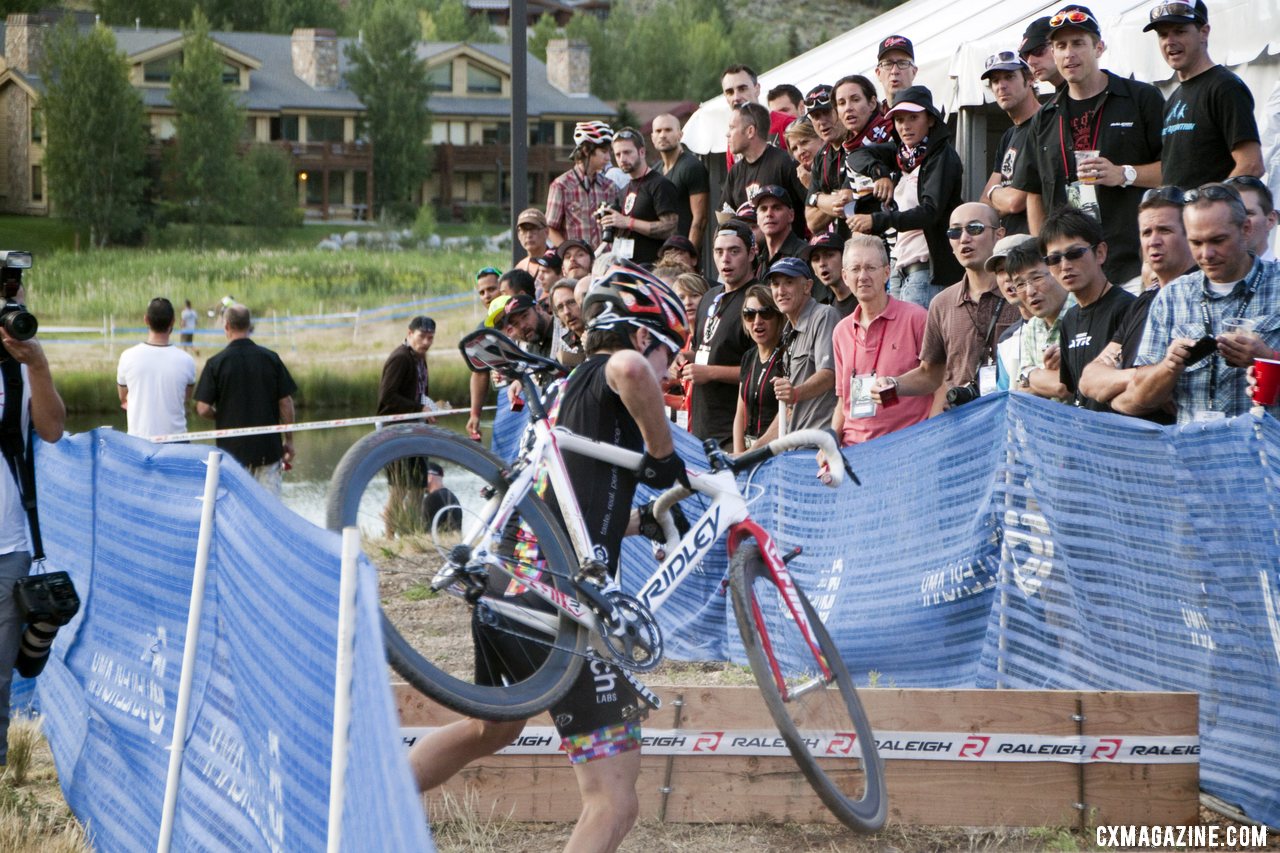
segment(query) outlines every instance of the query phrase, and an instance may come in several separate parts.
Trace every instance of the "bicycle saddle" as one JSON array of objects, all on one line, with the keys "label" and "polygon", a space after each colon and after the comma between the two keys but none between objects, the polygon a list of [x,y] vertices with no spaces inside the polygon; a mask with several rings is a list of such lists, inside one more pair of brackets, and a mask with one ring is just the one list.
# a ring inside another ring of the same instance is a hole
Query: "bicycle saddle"
[{"label": "bicycle saddle", "polygon": [[459,347],[469,368],[474,372],[495,371],[510,379],[520,379],[529,373],[553,373],[560,376],[567,374],[566,368],[558,362],[521,349],[515,341],[494,329],[482,328],[465,335],[459,343]]}]

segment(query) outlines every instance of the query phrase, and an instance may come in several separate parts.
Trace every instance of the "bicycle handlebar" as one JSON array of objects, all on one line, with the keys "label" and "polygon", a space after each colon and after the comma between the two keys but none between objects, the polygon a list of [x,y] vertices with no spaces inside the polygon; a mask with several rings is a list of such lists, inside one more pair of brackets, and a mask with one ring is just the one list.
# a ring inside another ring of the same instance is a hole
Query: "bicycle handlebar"
[{"label": "bicycle handlebar", "polygon": [[826,468],[827,477],[823,477],[823,482],[834,489],[842,484],[846,471],[856,484],[861,483],[848,467],[840,452],[834,433],[830,430],[818,429],[807,429],[789,433],[763,446],[755,447],[733,461],[732,470],[736,473],[756,466],[773,457],[789,451],[809,447],[815,447],[821,455]]}]

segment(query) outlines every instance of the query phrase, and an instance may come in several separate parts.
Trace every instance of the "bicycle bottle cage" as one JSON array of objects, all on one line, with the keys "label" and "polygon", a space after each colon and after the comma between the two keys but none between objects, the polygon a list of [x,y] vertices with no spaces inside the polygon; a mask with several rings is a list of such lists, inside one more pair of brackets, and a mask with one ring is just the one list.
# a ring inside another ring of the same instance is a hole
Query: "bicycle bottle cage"
[{"label": "bicycle bottle cage", "polygon": [[551,373],[557,376],[566,375],[565,368],[558,362],[521,349],[515,341],[498,331],[485,328],[473,331],[462,338],[459,347],[469,368],[474,372],[494,371],[509,379],[520,379],[531,373]]}]

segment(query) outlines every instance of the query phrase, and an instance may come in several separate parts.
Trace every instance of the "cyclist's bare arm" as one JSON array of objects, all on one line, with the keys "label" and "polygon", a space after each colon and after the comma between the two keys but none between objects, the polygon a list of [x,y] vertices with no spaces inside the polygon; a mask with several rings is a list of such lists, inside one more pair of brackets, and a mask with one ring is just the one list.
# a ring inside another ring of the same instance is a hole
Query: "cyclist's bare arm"
[{"label": "cyclist's bare arm", "polygon": [[648,453],[657,458],[669,456],[674,450],[669,424],[665,417],[665,410],[661,388],[648,361],[636,350],[621,350],[612,354],[606,367],[606,379],[611,388],[616,392],[639,427]]}]

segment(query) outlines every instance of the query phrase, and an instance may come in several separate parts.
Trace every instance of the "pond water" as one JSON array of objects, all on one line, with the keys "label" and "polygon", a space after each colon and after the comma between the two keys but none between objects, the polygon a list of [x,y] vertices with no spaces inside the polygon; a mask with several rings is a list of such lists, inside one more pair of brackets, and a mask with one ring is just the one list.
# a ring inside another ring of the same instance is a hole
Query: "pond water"
[{"label": "pond water", "polygon": [[[331,477],[343,454],[358,440],[372,431],[373,426],[349,426],[330,429],[296,431],[294,435],[296,457],[292,469],[284,475],[281,499],[284,504],[305,519],[322,528],[325,524],[325,497]],[[102,426],[109,426],[123,432],[127,429],[125,414],[121,412],[117,415],[81,415],[67,417],[66,429],[71,432],[83,432]],[[437,425],[463,434],[467,416],[459,415],[439,419]],[[188,429],[201,430],[212,428],[212,423],[189,415]],[[370,499],[385,499],[385,483],[381,483],[383,495],[373,494],[374,484],[370,485]],[[482,426],[486,439],[491,433],[492,421],[483,421]],[[326,420],[327,416],[302,414],[303,419]],[[213,441],[201,442],[213,446]]]}]

